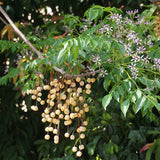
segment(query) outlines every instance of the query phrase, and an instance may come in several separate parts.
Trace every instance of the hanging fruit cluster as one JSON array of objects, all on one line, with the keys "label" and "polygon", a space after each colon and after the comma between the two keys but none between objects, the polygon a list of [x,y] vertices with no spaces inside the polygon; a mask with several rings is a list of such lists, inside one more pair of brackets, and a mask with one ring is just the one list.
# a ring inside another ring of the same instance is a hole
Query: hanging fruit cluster
[{"label": "hanging fruit cluster", "polygon": [[[89,112],[89,108],[85,97],[91,93],[91,85],[95,82],[95,78],[87,78],[87,79],[79,77],[72,79],[66,79],[65,77],[59,76],[59,78],[56,78],[50,81],[50,84],[36,87],[36,89],[34,90],[30,90],[29,94],[32,94],[31,98],[36,101],[36,105],[32,105],[31,108],[33,111],[37,111],[38,107],[37,102],[41,105],[45,105],[46,107],[43,112],[41,116],[42,116],[42,121],[43,123],[47,122],[48,124],[49,125],[45,128],[46,134],[44,138],[47,140],[49,140],[52,133],[54,136],[54,143],[57,144],[59,143],[60,129],[60,124],[64,124],[65,127],[66,125],[67,130],[65,134],[64,133],[64,137],[69,138],[71,139],[69,140],[75,140],[75,143],[72,149],[73,152],[76,152],[76,156],[79,157],[82,155],[82,151],[84,148],[84,144],[83,146],[82,141],[85,137],[85,135],[86,127],[88,123],[86,120],[86,115],[85,117],[86,112]],[[47,91],[47,98],[44,100],[42,100],[42,91]],[[74,129],[73,129],[70,134],[69,129],[72,125],[74,125]]]}]

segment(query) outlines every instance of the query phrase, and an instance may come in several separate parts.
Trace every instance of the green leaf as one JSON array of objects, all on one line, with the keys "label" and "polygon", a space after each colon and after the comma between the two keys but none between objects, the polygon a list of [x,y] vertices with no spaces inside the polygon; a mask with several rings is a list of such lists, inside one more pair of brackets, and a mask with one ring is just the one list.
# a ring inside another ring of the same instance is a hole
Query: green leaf
[{"label": "green leaf", "polygon": [[119,43],[118,42],[118,46],[121,53],[123,56],[125,53],[125,48],[123,44]]},{"label": "green leaf", "polygon": [[122,86],[118,86],[117,88],[117,92],[122,96],[123,96],[124,90]]},{"label": "green leaf", "polygon": [[64,49],[61,49],[58,55],[57,60],[58,64],[61,60],[61,59],[65,54],[69,48],[67,48],[69,44],[68,42],[65,42],[63,48]]},{"label": "green leaf", "polygon": [[86,16],[89,21],[95,20],[96,23],[98,19],[98,18],[102,17],[103,13],[103,7],[98,5],[96,5],[94,6],[85,12],[84,16]]},{"label": "green leaf", "polygon": [[136,108],[136,113],[142,108],[146,100],[146,98],[147,97],[143,96],[139,98],[136,103],[135,110]]},{"label": "green leaf", "polygon": [[141,90],[137,90],[136,93],[138,100],[142,95],[142,91]]},{"label": "green leaf", "polygon": [[130,103],[129,99],[125,100],[121,105],[121,110],[123,113],[125,117],[128,110]]},{"label": "green leaf", "polygon": [[105,76],[104,83],[103,81],[103,86],[106,91],[108,91],[108,88],[111,82],[111,79],[110,81],[109,76]]},{"label": "green leaf", "polygon": [[132,87],[131,82],[131,80],[130,82],[127,78],[127,80],[124,80],[123,83],[124,87],[127,92],[131,91],[131,85]]},{"label": "green leaf", "polygon": [[157,78],[155,81],[156,86],[159,88],[160,88],[160,82]]},{"label": "green leaf", "polygon": [[112,98],[112,96],[113,95],[109,94],[105,96],[104,96],[102,100],[102,104],[105,110],[106,110],[106,108],[109,104]]},{"label": "green leaf", "polygon": [[120,96],[118,92],[116,91],[114,91],[113,93],[113,97],[118,103],[120,100]]}]

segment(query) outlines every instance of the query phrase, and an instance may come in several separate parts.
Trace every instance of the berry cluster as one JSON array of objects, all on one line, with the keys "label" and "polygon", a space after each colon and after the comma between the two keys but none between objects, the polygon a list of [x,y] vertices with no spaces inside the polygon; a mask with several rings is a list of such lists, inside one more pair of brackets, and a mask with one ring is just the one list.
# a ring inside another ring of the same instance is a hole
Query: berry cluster
[{"label": "berry cluster", "polygon": [[[60,129],[60,122],[64,124],[67,128],[67,132],[64,135],[64,137],[69,138],[73,140],[77,139],[72,149],[73,152],[76,152],[76,157],[81,157],[82,153],[83,152],[80,151],[84,149],[84,145],[82,144],[82,140],[83,138],[84,140],[85,136],[86,127],[88,123],[85,119],[86,119],[85,113],[90,111],[85,97],[91,93],[91,85],[95,82],[95,78],[87,78],[87,81],[83,78],[78,77],[75,79],[67,79],[63,77],[59,77],[52,80],[51,80],[49,85],[43,85],[42,87],[38,86],[35,90],[30,90],[29,94],[32,94],[31,98],[36,101],[36,105],[32,105],[31,108],[34,111],[38,111],[38,108],[37,103],[40,103],[40,105],[45,105],[46,103],[46,108],[45,108],[43,113],[42,114],[42,119],[41,119],[44,124],[46,122],[50,124],[45,128],[46,134],[44,138],[48,141],[50,137],[51,132],[54,136],[54,143],[57,144],[59,143]],[[42,90],[47,92],[47,98],[44,100],[42,100]],[[72,133],[69,132],[69,128],[72,124],[74,125],[76,124],[75,128],[70,132]],[[78,142],[79,146],[77,148],[77,144]]]}]

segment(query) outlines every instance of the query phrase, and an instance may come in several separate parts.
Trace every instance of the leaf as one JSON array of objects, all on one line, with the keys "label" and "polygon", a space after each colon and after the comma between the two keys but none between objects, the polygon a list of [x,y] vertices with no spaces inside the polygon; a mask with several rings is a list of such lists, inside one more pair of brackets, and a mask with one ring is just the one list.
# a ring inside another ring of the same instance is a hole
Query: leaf
[{"label": "leaf", "polygon": [[104,83],[103,81],[103,86],[106,91],[108,91],[108,88],[111,82],[111,79],[110,81],[109,76],[105,76]]},{"label": "leaf", "polygon": [[141,90],[137,90],[136,93],[136,94],[138,98],[139,99],[142,95],[142,91]]},{"label": "leaf", "polygon": [[121,105],[121,110],[123,113],[125,117],[128,110],[130,103],[129,99],[125,100]]},{"label": "leaf", "polygon": [[96,23],[98,19],[98,18],[102,17],[103,13],[103,7],[98,5],[96,5],[94,6],[85,12],[84,16],[86,16],[89,21],[95,20]]},{"label": "leaf", "polygon": [[125,53],[125,48],[123,44],[119,43],[118,42],[118,46],[121,53],[123,56]]},{"label": "leaf", "polygon": [[131,82],[127,79],[128,80],[124,80],[123,83],[124,87],[127,92],[131,90]]},{"label": "leaf", "polygon": [[155,142],[151,142],[153,143],[148,143],[143,146],[140,151],[141,154],[142,152],[147,150],[151,147],[152,147]]},{"label": "leaf", "polygon": [[60,62],[61,59],[67,51],[67,48],[69,44],[70,43],[66,42],[62,45],[64,45],[63,49],[61,49],[59,53],[57,58],[57,62]]},{"label": "leaf", "polygon": [[104,96],[102,100],[102,104],[105,110],[106,110],[106,108],[109,104],[112,98],[112,96],[113,95],[109,94],[105,96]]},{"label": "leaf", "polygon": [[8,38],[9,40],[13,40],[14,36],[14,32],[12,28],[10,26],[8,29]]},{"label": "leaf", "polygon": [[118,103],[120,100],[120,96],[118,92],[116,91],[114,91],[113,93],[113,97]]},{"label": "leaf", "polygon": [[159,88],[160,88],[160,82],[157,78],[155,81],[156,86]]},{"label": "leaf", "polygon": [[1,34],[1,38],[2,40],[4,36],[8,30],[9,26],[10,25],[7,25],[2,29]]},{"label": "leaf", "polygon": [[136,103],[135,110],[136,108],[136,113],[142,108],[146,100],[146,98],[147,97],[143,96],[139,98]]}]

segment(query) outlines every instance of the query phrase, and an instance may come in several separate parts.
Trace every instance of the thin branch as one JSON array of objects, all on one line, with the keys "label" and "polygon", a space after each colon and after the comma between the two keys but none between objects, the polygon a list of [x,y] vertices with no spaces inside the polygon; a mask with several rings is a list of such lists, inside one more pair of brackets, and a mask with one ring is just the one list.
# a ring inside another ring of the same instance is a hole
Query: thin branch
[{"label": "thin branch", "polygon": [[[7,20],[16,33],[21,37],[24,41],[32,50],[32,51],[36,53],[39,58],[43,59],[45,58],[42,54],[42,53],[37,50],[32,44],[25,36],[16,26],[7,14],[0,5],[0,11]],[[79,77],[89,76],[100,72],[102,70],[98,70],[93,72],[88,72],[78,75],[73,75],[67,74],[64,70],[59,68],[55,66],[53,66],[53,69],[58,72],[62,74],[64,76],[68,78],[72,78]],[[0,17],[0,18],[3,22],[3,18]],[[51,61],[50,64],[51,66]]]},{"label": "thin branch", "polygon": [[4,24],[9,25],[4,19],[0,16],[0,19]]}]

